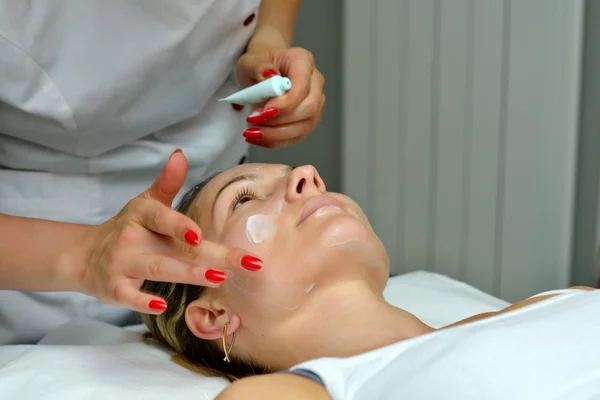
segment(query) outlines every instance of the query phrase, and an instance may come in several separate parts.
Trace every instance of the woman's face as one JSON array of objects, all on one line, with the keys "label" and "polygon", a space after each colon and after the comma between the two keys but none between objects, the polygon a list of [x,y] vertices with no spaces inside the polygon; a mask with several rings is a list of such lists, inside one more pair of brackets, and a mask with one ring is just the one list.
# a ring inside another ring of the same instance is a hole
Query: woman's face
[{"label": "woman's face", "polygon": [[352,199],[338,193],[329,193],[315,168],[311,166],[292,168],[283,165],[263,164],[244,164],[229,170],[212,179],[196,198],[191,209],[191,214],[196,215],[205,239],[244,249],[263,260],[263,268],[257,272],[250,272],[243,269],[226,270],[228,278],[219,289],[208,289],[223,300],[240,318],[243,326],[256,332],[297,316],[307,301],[318,292],[345,280],[365,280],[375,291],[382,292],[389,273],[388,256],[361,209]]}]

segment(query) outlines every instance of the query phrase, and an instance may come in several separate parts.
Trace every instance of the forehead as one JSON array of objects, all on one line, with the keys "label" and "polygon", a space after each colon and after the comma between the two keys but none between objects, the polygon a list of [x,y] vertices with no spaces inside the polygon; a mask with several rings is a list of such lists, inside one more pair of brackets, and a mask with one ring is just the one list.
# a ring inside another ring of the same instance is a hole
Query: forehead
[{"label": "forehead", "polygon": [[192,204],[189,214],[200,226],[204,230],[212,225],[211,220],[212,216],[211,211],[217,195],[226,184],[237,177],[248,174],[253,174],[263,176],[280,171],[284,165],[276,164],[263,164],[257,163],[255,164],[244,164],[236,166],[214,177],[198,194]]}]

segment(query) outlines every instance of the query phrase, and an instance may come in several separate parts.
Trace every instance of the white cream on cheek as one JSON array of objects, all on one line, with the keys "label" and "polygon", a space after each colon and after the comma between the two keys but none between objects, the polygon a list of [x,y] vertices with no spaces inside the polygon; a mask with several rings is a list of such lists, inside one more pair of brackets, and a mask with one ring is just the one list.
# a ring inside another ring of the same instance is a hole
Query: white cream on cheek
[{"label": "white cream on cheek", "polygon": [[281,213],[283,206],[283,199],[277,203],[271,213],[263,214],[256,214],[249,217],[246,222],[246,237],[249,242],[257,244],[262,242],[274,236],[277,229],[277,216]]},{"label": "white cream on cheek", "polygon": [[246,223],[246,234],[247,240],[253,243],[260,243],[274,236],[276,229],[276,214],[257,214],[249,217]]}]

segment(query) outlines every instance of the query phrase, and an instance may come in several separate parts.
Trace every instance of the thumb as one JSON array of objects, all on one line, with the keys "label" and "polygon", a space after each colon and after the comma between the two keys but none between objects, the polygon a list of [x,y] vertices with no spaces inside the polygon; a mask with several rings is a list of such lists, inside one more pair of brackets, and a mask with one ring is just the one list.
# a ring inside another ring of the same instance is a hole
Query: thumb
[{"label": "thumb", "polygon": [[161,172],[149,188],[137,197],[147,199],[153,199],[158,201],[171,208],[174,198],[181,189],[185,181],[187,170],[187,160],[181,149],[177,149],[172,154],[164,166]]},{"label": "thumb", "polygon": [[280,72],[271,59],[270,53],[266,52],[257,52],[248,54],[243,58],[242,67],[244,73],[239,76],[240,82],[246,87],[262,81],[275,75],[280,75]]}]

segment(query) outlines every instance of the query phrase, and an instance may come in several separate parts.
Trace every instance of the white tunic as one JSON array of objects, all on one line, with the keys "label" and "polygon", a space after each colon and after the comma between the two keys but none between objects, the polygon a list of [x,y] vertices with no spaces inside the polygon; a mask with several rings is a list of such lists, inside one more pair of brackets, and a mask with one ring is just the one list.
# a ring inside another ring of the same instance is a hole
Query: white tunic
[{"label": "white tunic", "polygon": [[[117,213],[129,199],[141,192],[150,184],[174,149],[182,148],[190,163],[186,189],[211,173],[237,164],[248,150],[242,134],[249,109],[240,111],[215,100],[240,89],[233,73],[235,62],[241,54],[254,29],[259,0],[30,0],[0,0],[0,213],[73,222],[99,224]],[[34,341],[74,316],[85,316],[122,324],[131,313],[101,305],[95,300],[82,295],[69,293],[25,293],[0,291],[0,344]]]},{"label": "white tunic", "polygon": [[327,358],[310,361],[296,366],[291,370],[304,369],[315,373],[322,379],[333,400],[392,400],[405,399],[508,400],[556,399],[567,400],[600,399],[600,291],[587,292],[582,291],[557,296],[506,314],[414,338],[350,358]]}]

